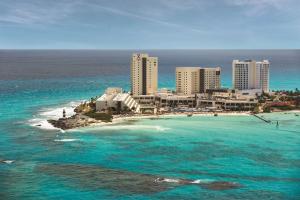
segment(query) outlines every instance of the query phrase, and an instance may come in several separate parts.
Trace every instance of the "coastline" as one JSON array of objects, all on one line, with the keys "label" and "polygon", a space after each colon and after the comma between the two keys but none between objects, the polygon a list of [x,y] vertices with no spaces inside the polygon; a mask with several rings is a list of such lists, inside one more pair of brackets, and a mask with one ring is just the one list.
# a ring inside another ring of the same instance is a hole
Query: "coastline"
[{"label": "coastline", "polygon": [[[139,114],[133,115],[114,115],[112,120],[111,122],[95,121],[85,126],[76,127],[68,129],[64,129],[56,127],[52,124],[48,122],[49,125],[52,126],[52,130],[59,130],[63,131],[74,130],[80,128],[85,128],[99,126],[107,126],[119,124],[126,122],[124,121],[136,120],[149,119],[154,118],[159,120],[168,117],[174,118],[179,117],[188,117],[187,115],[191,113],[186,112],[188,113],[167,113],[156,115],[152,114],[148,115]],[[193,113],[193,116],[197,116],[197,117],[201,116],[205,117],[210,116],[215,116],[216,113],[219,116],[249,116],[252,114],[251,113],[247,111],[248,112],[221,112],[215,113],[209,112],[201,112]],[[40,128],[44,128],[41,125]],[[49,127],[46,128],[49,129]]]},{"label": "coastline", "polygon": [[[112,123],[116,123],[120,121],[127,120],[144,119],[155,118],[159,119],[160,118],[171,117],[175,118],[176,117],[187,117],[188,114],[191,114],[187,112],[185,113],[166,113],[157,115],[151,114],[153,115],[143,115],[125,116],[120,116],[116,115],[113,119]],[[214,116],[214,114],[218,114],[218,116],[249,116],[250,114],[250,112],[246,111],[248,112],[222,112],[210,112],[212,113],[207,112],[203,112],[193,113],[193,116]]]},{"label": "coastline", "polygon": [[[59,128],[54,126],[53,124],[49,123],[49,120],[58,120],[61,116],[61,111],[64,109],[72,110],[72,114],[75,113],[74,110],[75,107],[74,102],[72,102],[62,107],[55,107],[52,109],[43,110],[38,114],[41,118],[29,120],[29,124],[34,127],[46,130],[59,131],[63,132],[80,128],[85,128],[99,126],[107,126],[119,124],[126,122],[124,121],[136,120],[149,119],[154,118],[159,120],[165,118],[188,117],[189,113],[193,115],[189,117],[197,116],[198,117],[204,116],[203,117],[215,116],[216,113],[218,117],[219,116],[251,116],[251,111],[234,111],[212,112],[174,112],[159,114],[158,115],[152,114],[139,114],[117,115],[113,115],[113,118],[111,122],[106,122],[99,120],[91,120],[92,123],[89,123],[84,126],[80,126],[66,129]],[[290,111],[277,111],[272,113],[300,113],[300,110],[292,110]],[[78,104],[79,106],[79,101]]]}]

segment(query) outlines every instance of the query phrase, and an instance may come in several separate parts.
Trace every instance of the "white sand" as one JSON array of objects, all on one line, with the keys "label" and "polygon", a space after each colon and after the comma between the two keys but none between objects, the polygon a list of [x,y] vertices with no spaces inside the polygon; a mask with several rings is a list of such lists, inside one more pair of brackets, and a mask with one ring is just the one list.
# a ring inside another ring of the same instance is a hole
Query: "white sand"
[{"label": "white sand", "polygon": [[[152,118],[156,118],[173,117],[187,117],[188,114],[191,114],[189,113],[164,113],[166,114],[156,115],[143,115],[125,116],[119,116],[121,115],[114,116],[113,121],[111,124],[123,122],[125,120],[134,120]],[[249,116],[250,114],[250,112],[220,112],[219,111],[218,116]],[[201,112],[203,113],[198,112],[200,113],[193,113],[193,116],[214,116],[215,113]]]}]

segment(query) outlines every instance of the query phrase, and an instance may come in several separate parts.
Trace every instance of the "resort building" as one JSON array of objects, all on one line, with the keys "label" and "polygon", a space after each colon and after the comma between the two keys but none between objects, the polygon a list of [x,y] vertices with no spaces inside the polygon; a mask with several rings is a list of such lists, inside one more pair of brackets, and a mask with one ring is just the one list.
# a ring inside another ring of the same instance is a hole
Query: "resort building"
[{"label": "resort building", "polygon": [[258,62],[257,61],[256,66],[260,72],[259,73],[259,78],[260,76],[259,82],[260,80],[260,86],[262,90],[262,91],[267,92],[269,92],[269,72],[270,64],[268,60],[264,60],[260,62]]},{"label": "resort building", "polygon": [[101,112],[109,112],[120,113],[124,111],[129,112],[127,111],[138,112],[140,111],[140,105],[131,97],[129,93],[123,93],[122,89],[120,88],[108,88],[102,96],[96,100],[96,111]]},{"label": "resort building", "polygon": [[233,88],[235,89],[244,90],[255,89],[259,89],[265,92],[269,92],[269,70],[270,64],[268,60],[265,60],[258,62],[254,60],[244,60],[246,61],[233,60],[232,67]]},{"label": "resort building", "polygon": [[158,67],[158,58],[156,57],[149,57],[148,54],[133,54],[131,62],[131,92],[133,96],[140,95],[146,95],[153,94],[157,91]]},{"label": "resort building", "polygon": [[199,87],[200,81],[200,68],[198,67],[177,67],[176,70],[176,92],[179,94],[189,95],[199,93],[200,91],[200,85]]},{"label": "resort building", "polygon": [[256,98],[256,94],[255,93],[251,93],[232,89],[222,89],[218,90],[208,90],[207,93],[197,95],[197,107],[200,108],[204,108],[212,110],[223,109],[221,110],[234,111],[252,111],[255,107],[257,105],[258,101]]},{"label": "resort building", "polygon": [[158,91],[155,95],[144,95],[134,96],[135,101],[139,103],[141,112],[143,113],[143,110],[150,110],[154,111],[154,109],[171,108],[181,108],[179,107],[191,108],[196,106],[196,99],[195,95],[179,95],[175,94],[168,90],[163,89],[163,90]]},{"label": "resort building", "polygon": [[219,67],[215,67],[217,68],[201,68],[200,71],[200,93],[205,93],[207,89],[217,89],[221,87],[220,74],[221,76],[221,68]]},{"label": "resort building", "polygon": [[176,70],[176,92],[179,94],[188,95],[200,93],[205,93],[207,89],[215,89],[220,88],[221,84],[220,83],[221,68],[220,67],[212,68],[190,67],[177,67]]}]

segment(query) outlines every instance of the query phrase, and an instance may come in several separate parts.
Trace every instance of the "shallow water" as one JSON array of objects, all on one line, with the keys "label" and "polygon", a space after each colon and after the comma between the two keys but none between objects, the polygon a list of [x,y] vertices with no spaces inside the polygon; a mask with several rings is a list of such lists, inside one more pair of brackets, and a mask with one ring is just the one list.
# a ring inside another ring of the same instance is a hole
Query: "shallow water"
[{"label": "shallow water", "polygon": [[[70,109],[79,102],[101,94],[107,86],[122,86],[128,90],[128,75],[116,69],[117,75],[108,74],[95,76],[51,77],[36,79],[14,79],[12,73],[9,80],[0,80],[0,199],[144,199],[296,199],[300,199],[300,118],[293,113],[280,113],[264,114],[264,117],[274,122],[269,124],[250,116],[219,116],[167,117],[156,120],[151,119],[131,120],[117,125],[83,128],[65,132],[51,128],[44,121],[48,118],[55,118],[62,115],[62,108],[67,108],[67,114],[71,114]],[[159,177],[168,180],[186,180],[197,183],[213,183],[218,182],[235,183],[241,186],[217,191],[222,185],[177,184],[169,181],[158,184],[154,181]],[[167,71],[159,77],[161,87],[174,85],[169,78],[174,76]],[[299,85],[299,79],[293,76],[281,87]],[[272,85],[276,87],[284,77],[274,76]],[[287,70],[296,71],[300,69],[292,68]],[[5,69],[1,61],[1,70]],[[292,66],[299,64],[296,60]],[[42,127],[34,126],[41,123]],[[280,124],[277,128],[276,121]]]},{"label": "shallow water", "polygon": [[[16,160],[10,164],[0,164],[1,174],[1,196],[9,199],[56,198],[62,196],[66,199],[88,198],[123,199],[131,198],[140,199],[180,198],[193,199],[238,199],[242,198],[251,199],[296,199],[300,197],[300,146],[299,133],[300,118],[291,113],[287,114],[278,113],[263,115],[275,122],[270,125],[251,116],[211,116],[175,117],[157,120],[146,119],[136,120],[130,123],[126,122],[110,126],[99,126],[63,132],[52,130],[44,130],[26,125],[20,125],[19,130],[15,127],[16,135],[1,141],[1,158]],[[241,185],[243,187],[226,190],[214,190],[189,184],[185,185],[159,184],[154,183],[157,177],[161,177],[179,180],[204,181],[224,181]],[[276,128],[275,120],[279,120],[280,126]]]}]

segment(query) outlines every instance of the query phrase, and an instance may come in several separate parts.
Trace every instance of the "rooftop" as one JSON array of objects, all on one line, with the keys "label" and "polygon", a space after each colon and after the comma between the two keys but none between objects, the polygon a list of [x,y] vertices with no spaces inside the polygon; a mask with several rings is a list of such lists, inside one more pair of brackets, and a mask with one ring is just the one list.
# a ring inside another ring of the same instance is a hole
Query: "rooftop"
[{"label": "rooftop", "polygon": [[127,93],[121,93],[117,94],[114,98],[113,101],[125,101],[125,99],[130,95]]}]

